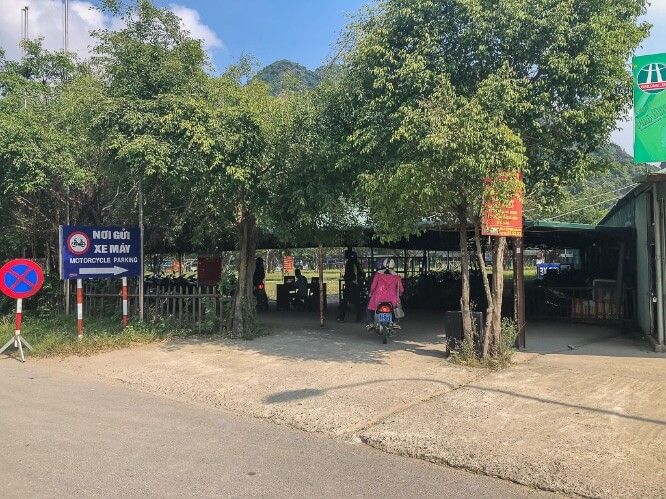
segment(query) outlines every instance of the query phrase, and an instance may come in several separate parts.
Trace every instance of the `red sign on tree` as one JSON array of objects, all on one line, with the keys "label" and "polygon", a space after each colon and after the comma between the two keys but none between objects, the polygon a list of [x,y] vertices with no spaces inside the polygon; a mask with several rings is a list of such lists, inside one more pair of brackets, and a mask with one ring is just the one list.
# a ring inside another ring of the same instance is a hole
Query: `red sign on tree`
[{"label": "red sign on tree", "polygon": [[[503,205],[499,206],[493,201],[492,196],[487,196],[485,201],[482,219],[482,235],[487,236],[523,237],[523,211],[521,186],[519,182],[517,190],[511,201]],[[489,185],[491,181],[487,179],[485,184]]]}]

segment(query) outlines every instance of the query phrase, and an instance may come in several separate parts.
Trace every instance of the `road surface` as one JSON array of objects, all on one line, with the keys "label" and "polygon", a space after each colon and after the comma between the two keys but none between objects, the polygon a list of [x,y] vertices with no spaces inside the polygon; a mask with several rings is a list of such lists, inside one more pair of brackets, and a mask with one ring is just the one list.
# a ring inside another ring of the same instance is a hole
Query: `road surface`
[{"label": "road surface", "polygon": [[404,497],[430,496],[463,497],[533,497],[543,493],[508,482],[379,452],[362,445],[356,445],[216,410],[186,404],[93,379],[82,379],[71,373],[45,368],[34,361],[23,364],[3,356],[0,360],[0,483],[3,497],[233,496]]}]

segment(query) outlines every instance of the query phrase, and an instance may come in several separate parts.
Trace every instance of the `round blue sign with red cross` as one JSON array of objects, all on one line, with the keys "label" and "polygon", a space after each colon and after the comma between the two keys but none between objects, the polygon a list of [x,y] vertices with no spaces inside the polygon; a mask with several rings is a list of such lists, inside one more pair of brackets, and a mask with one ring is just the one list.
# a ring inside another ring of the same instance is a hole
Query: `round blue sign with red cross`
[{"label": "round blue sign with red cross", "polygon": [[40,266],[34,261],[26,259],[16,259],[8,262],[0,268],[0,291],[11,298],[18,299],[28,298],[36,294],[41,288],[43,284],[44,278],[43,272]]}]

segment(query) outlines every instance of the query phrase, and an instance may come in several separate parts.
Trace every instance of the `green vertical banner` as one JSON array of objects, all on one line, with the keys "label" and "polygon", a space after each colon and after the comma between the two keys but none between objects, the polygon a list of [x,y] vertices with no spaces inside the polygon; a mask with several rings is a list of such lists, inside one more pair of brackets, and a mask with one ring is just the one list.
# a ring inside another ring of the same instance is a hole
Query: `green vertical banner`
[{"label": "green vertical banner", "polygon": [[635,124],[634,157],[635,163],[658,162],[666,161],[666,54],[651,55],[634,57],[633,62]]}]

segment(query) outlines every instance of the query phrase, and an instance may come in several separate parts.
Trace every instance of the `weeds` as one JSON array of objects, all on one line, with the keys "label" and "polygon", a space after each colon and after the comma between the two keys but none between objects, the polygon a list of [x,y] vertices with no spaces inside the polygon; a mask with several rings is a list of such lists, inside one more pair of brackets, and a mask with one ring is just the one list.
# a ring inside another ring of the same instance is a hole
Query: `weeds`
[{"label": "weeds", "polygon": [[483,358],[479,355],[479,349],[474,347],[471,342],[462,342],[458,351],[452,353],[451,357],[451,361],[457,364],[471,367],[475,367],[491,369],[501,369],[512,365],[512,357],[515,352],[514,346],[518,333],[518,327],[514,320],[507,318],[502,318],[501,331],[499,348],[496,355]]},{"label": "weeds", "polygon": [[[86,321],[83,339],[78,339],[75,330],[75,320],[66,316],[48,317],[26,317],[23,324],[23,333],[27,341],[35,348],[31,355],[43,357],[79,355],[84,356],[106,351],[124,348],[134,345],[146,344],[191,334],[191,332],[175,328],[167,323],[133,323],[123,329],[116,319],[90,319]],[[0,321],[0,346],[9,340],[14,334],[13,316],[4,316]]]},{"label": "weeds", "polygon": [[267,334],[259,323],[256,311],[255,300],[243,300],[241,306],[241,311],[243,318],[243,329],[241,339],[250,340],[263,336]]}]

